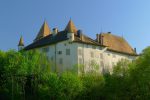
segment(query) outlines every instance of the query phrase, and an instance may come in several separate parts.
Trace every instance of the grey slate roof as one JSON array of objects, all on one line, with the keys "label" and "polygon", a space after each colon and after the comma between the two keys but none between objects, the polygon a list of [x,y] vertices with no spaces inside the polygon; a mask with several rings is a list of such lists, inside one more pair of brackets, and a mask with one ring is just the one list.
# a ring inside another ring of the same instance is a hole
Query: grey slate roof
[{"label": "grey slate roof", "polygon": [[57,43],[58,42],[63,41],[68,39],[67,36],[67,32],[66,31],[62,31],[60,32],[55,36],[54,36],[51,34],[43,38],[32,43],[24,48],[24,50],[28,50],[40,47],[48,45]]},{"label": "grey slate roof", "polygon": [[[54,36],[51,34],[43,38],[41,38],[41,39],[34,42],[24,48],[24,50],[28,50],[36,48],[41,47],[48,45],[54,44],[68,39],[67,36],[67,31],[60,31],[62,32],[58,32],[57,35]],[[99,46],[103,46],[104,45],[99,45],[101,44],[92,39],[84,35],[82,35],[82,38],[78,36],[75,34],[74,35],[74,41],[73,42],[83,43],[86,44],[90,44]]]}]

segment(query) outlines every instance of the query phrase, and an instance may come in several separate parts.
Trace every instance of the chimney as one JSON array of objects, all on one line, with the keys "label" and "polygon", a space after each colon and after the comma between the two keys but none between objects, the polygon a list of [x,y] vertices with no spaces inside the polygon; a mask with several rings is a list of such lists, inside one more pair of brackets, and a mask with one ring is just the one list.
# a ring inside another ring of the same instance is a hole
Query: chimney
[{"label": "chimney", "polygon": [[78,37],[82,40],[84,39],[82,30],[78,30],[77,33]]},{"label": "chimney", "polygon": [[111,34],[111,32],[108,32],[108,34]]},{"label": "chimney", "polygon": [[56,35],[58,33],[58,29],[57,28],[53,28],[53,35]]},{"label": "chimney", "polygon": [[96,38],[97,42],[100,42],[99,34],[96,34]]},{"label": "chimney", "polygon": [[102,46],[104,41],[104,37],[101,33],[100,35],[100,43]]},{"label": "chimney", "polygon": [[135,54],[136,52],[136,48],[134,48]]}]

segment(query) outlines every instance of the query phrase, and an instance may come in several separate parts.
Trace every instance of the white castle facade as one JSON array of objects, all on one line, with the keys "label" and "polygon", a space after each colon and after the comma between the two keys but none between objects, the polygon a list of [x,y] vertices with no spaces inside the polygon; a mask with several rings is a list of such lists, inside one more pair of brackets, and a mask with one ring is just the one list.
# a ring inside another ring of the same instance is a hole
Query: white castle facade
[{"label": "white castle facade", "polygon": [[[38,50],[42,52],[47,53],[46,54],[48,58],[51,63],[52,70],[56,71],[61,72],[68,70],[71,70],[77,67],[77,72],[80,73],[81,71],[88,72],[92,71],[94,68],[98,72],[103,72],[107,71],[112,72],[113,66],[117,64],[117,62],[121,60],[122,59],[127,59],[131,61],[135,59],[137,56],[136,51],[132,49],[130,45],[126,42],[124,38],[111,34],[110,32],[106,33],[96,34],[97,38],[94,40],[84,34],[83,34],[81,30],[77,30],[75,26],[71,20],[70,20],[68,24],[65,29],[66,30],[60,31],[59,32],[57,28],[54,28],[52,32],[45,21],[38,34],[33,43],[32,43],[27,46],[23,48],[26,50]],[[19,49],[22,49],[24,45],[23,46],[23,41],[21,37],[19,44]]]}]

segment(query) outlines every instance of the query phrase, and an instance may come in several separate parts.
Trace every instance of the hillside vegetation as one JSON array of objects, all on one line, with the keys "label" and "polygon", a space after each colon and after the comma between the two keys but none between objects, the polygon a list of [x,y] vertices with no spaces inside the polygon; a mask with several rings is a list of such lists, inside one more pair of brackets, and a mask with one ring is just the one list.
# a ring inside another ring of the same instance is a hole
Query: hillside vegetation
[{"label": "hillside vegetation", "polygon": [[120,61],[113,69],[113,74],[108,73],[104,74],[93,73],[94,71],[87,73],[83,73],[79,75],[72,71],[66,71],[60,75],[55,72],[50,71],[51,64],[49,62],[46,56],[40,53],[35,51],[19,52],[12,50],[6,52],[0,51],[0,100],[43,100],[100,100],[149,100],[150,96],[150,47],[146,47],[148,48],[144,49],[140,57],[138,57],[135,61],[131,62],[124,60]]}]

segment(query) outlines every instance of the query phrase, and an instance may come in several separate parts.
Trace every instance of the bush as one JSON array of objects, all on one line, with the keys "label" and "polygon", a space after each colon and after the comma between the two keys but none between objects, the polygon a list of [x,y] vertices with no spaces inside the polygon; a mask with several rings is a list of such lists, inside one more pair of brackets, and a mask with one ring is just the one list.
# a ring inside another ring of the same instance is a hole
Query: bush
[{"label": "bush", "polygon": [[73,100],[76,96],[80,94],[83,89],[82,82],[77,75],[69,72],[66,72],[64,73],[60,76],[61,92],[60,96],[65,100]]},{"label": "bush", "polygon": [[104,87],[105,81],[102,75],[101,74],[89,73],[90,74],[85,74],[82,76],[80,76],[80,78],[82,81],[84,90],[82,92],[79,96],[79,99],[93,99],[91,98],[95,99],[93,98],[97,99],[101,98],[100,93],[101,95],[101,89]]},{"label": "bush", "polygon": [[61,86],[60,88],[60,81],[58,76],[56,75],[58,74],[52,73],[46,73],[44,74],[43,74],[41,79],[40,79],[42,82],[38,84],[38,88],[39,94],[40,99],[48,100],[51,99],[55,100],[61,98],[59,96],[61,91],[60,90]]},{"label": "bush", "polygon": [[93,99],[98,100],[98,99],[107,100],[132,100],[136,99],[141,100],[149,100],[150,96],[150,81],[149,83],[150,77],[150,46],[142,52],[141,56],[134,61],[130,62],[124,60],[120,62],[114,67],[113,74],[108,73],[103,75],[97,73],[95,70],[98,67],[92,67],[94,70],[88,73],[81,73],[81,75],[77,75],[76,73],[70,72],[65,72],[60,75],[50,72],[50,65],[45,55],[41,55],[40,53],[31,51],[29,52],[24,52],[8,51],[6,52],[0,51],[0,79],[1,77],[0,84],[0,99],[14,99],[18,100],[23,99],[37,99],[50,100],[48,99],[57,100],[82,100],[84,99],[89,100]]}]

